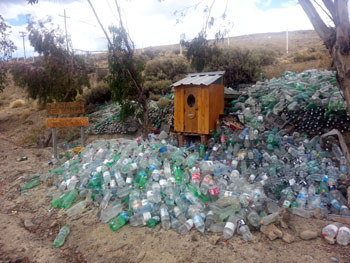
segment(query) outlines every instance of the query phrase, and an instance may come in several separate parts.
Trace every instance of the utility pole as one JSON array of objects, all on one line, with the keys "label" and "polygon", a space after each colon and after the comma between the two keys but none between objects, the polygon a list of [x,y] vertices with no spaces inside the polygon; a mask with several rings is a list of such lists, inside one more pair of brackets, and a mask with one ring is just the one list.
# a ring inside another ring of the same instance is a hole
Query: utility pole
[{"label": "utility pole", "polygon": [[26,32],[18,32],[22,35],[19,36],[21,36],[23,40],[23,44],[24,56],[24,62],[26,62],[26,55],[25,46],[25,42],[24,37],[26,36]]},{"label": "utility pole", "polygon": [[288,32],[289,34],[288,30],[288,26],[287,24],[286,35],[286,52],[288,55],[289,43],[289,35]]},{"label": "utility pole", "polygon": [[65,32],[66,38],[66,44],[67,52],[69,52],[69,48],[68,39],[67,27],[66,18],[67,18],[66,14],[66,10],[64,8],[64,14],[63,16],[61,15],[58,16],[64,17]]}]

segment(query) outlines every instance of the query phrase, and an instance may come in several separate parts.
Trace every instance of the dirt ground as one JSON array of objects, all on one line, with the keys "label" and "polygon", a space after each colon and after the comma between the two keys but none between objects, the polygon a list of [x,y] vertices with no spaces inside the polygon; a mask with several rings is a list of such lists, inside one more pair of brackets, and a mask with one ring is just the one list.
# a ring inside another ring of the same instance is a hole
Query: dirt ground
[{"label": "dirt ground", "polygon": [[[24,117],[16,117],[24,109],[8,109],[0,111],[0,263],[20,262],[27,263],[80,263],[85,262],[98,263],[119,262],[259,262],[331,262],[331,257],[336,257],[341,263],[350,262],[350,246],[344,247],[337,245],[329,245],[320,237],[311,241],[303,241],[298,237],[301,230],[313,230],[318,232],[330,222],[324,220],[306,219],[292,215],[288,230],[282,229],[295,237],[295,242],[288,244],[281,240],[270,241],[263,233],[253,231],[254,240],[248,243],[244,242],[240,236],[235,235],[232,239],[225,243],[219,240],[216,245],[212,243],[218,236],[211,233],[201,234],[194,229],[185,236],[180,236],[171,230],[165,231],[159,227],[151,230],[147,228],[125,226],[117,232],[112,232],[107,225],[100,223],[97,217],[97,209],[91,205],[84,216],[75,220],[71,220],[49,205],[50,199],[46,197],[50,185],[49,181],[42,183],[38,186],[23,193],[18,190],[26,178],[30,178],[38,174],[43,174],[54,167],[46,165],[51,159],[52,149],[23,146],[18,145],[18,137],[29,138],[31,131],[24,128],[31,124],[25,123],[32,118],[32,122],[43,121],[41,112],[37,112]],[[66,224],[70,224],[71,232],[62,248],[54,248],[52,243],[60,228]],[[20,162],[16,159],[27,155],[28,160]],[[88,142],[92,141],[99,137],[89,137]]]}]

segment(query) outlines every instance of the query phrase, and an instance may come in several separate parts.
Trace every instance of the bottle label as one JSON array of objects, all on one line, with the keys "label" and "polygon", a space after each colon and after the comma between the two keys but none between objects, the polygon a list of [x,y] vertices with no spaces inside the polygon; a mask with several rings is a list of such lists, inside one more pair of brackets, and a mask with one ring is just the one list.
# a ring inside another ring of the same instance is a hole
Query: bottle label
[{"label": "bottle label", "polygon": [[147,199],[143,199],[141,202],[142,206],[144,206],[148,205],[149,201]]},{"label": "bottle label", "polygon": [[306,200],[307,197],[306,194],[300,193],[298,195],[299,200],[300,199]]},{"label": "bottle label", "polygon": [[228,197],[233,196],[233,192],[229,191],[225,191],[224,193],[224,197]]},{"label": "bottle label", "polygon": [[123,165],[127,165],[129,163],[130,159],[124,159],[122,162]]},{"label": "bottle label", "polygon": [[291,204],[291,202],[287,200],[286,199],[283,203],[283,207],[287,207],[288,208]]},{"label": "bottle label", "polygon": [[132,202],[132,207],[134,210],[139,207],[141,206],[141,204],[140,200],[136,200]]},{"label": "bottle label", "polygon": [[151,220],[152,216],[150,212],[147,212],[143,214],[143,218],[146,223],[150,218]]},{"label": "bottle label", "polygon": [[241,219],[237,221],[237,225],[239,229],[240,227],[246,225],[245,221],[242,219]]},{"label": "bottle label", "polygon": [[132,170],[136,170],[137,168],[137,164],[135,163],[133,163],[130,165],[131,169]]},{"label": "bottle label", "polygon": [[225,228],[228,228],[232,230],[233,232],[235,230],[235,226],[232,222],[228,222],[225,224]]},{"label": "bottle label", "polygon": [[126,183],[129,184],[133,183],[132,182],[132,178],[131,177],[127,177],[126,179]]},{"label": "bottle label", "polygon": [[152,198],[153,196],[153,191],[147,191],[147,198]]},{"label": "bottle label", "polygon": [[187,220],[186,223],[190,226],[190,230],[192,228],[194,224],[192,219]]},{"label": "bottle label", "polygon": [[212,215],[214,215],[213,211],[210,210],[207,214],[207,216]]},{"label": "bottle label", "polygon": [[209,183],[211,179],[209,178],[211,177],[207,176],[205,178],[204,176],[203,182]]},{"label": "bottle label", "polygon": [[195,181],[200,181],[200,174],[199,173],[195,173],[193,174],[192,175],[192,180]]},{"label": "bottle label", "polygon": [[214,165],[212,161],[206,161],[207,165],[210,167]]},{"label": "bottle label", "polygon": [[170,215],[169,214],[166,208],[162,208],[161,207],[160,212],[161,217],[165,217]]},{"label": "bottle label", "polygon": [[217,188],[213,188],[209,189],[209,194],[212,196],[214,196],[218,194],[218,188],[216,187]]},{"label": "bottle label", "polygon": [[215,145],[212,150],[215,151],[219,150],[218,149]]},{"label": "bottle label", "polygon": [[164,179],[161,179],[159,182],[160,186],[165,186],[167,183],[168,182]]}]

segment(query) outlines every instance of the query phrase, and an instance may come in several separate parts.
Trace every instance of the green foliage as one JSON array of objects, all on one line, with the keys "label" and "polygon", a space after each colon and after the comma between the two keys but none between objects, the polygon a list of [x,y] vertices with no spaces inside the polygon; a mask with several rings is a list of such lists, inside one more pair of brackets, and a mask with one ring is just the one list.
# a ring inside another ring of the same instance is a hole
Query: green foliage
[{"label": "green foliage", "polygon": [[164,95],[170,91],[170,85],[175,82],[184,77],[188,73],[189,69],[189,65],[184,57],[174,56],[164,56],[148,61],[146,64],[144,72],[145,80],[145,89],[153,94],[159,94]]},{"label": "green foliage", "polygon": [[40,59],[36,65],[21,64],[17,64],[12,67],[11,71],[13,75],[15,83],[21,87],[26,88],[29,96],[34,99],[38,99],[40,104],[44,105],[49,102],[62,102],[73,101],[78,93],[82,95],[82,90],[84,86],[90,86],[88,76],[88,69],[82,58],[75,56],[65,49],[65,43],[63,33],[58,29],[47,28],[47,24],[51,21],[49,20],[44,22],[42,21],[37,22],[31,21],[27,28],[29,32],[29,40],[35,51],[41,55]]},{"label": "green foliage", "polygon": [[214,45],[215,46],[210,46],[207,40],[204,36],[203,34],[200,34],[190,42],[183,42],[184,45],[187,49],[186,55],[187,59],[191,62],[191,66],[198,72],[202,72],[206,65],[208,65],[214,56],[218,56],[220,53],[220,51],[218,47]]},{"label": "green foliage", "polygon": [[97,85],[97,87],[91,89],[84,93],[83,98],[86,105],[93,104],[102,104],[111,100],[111,89],[105,83],[101,83]]},{"label": "green foliage", "polygon": [[144,57],[134,55],[134,49],[127,33],[123,27],[110,27],[109,29],[112,35],[112,46],[109,46],[108,59],[110,74],[106,79],[112,91],[112,99],[121,105],[121,119],[125,120],[130,116],[134,114],[138,115],[143,112],[144,108],[145,97],[143,91],[143,79],[142,72],[145,65],[145,61]]},{"label": "green foliage", "polygon": [[261,71],[261,67],[265,65],[269,65],[273,63],[276,55],[272,52],[265,50],[261,49],[249,50],[251,49],[232,48],[224,49],[216,55],[212,57],[212,59],[205,69],[207,71],[226,70],[225,79],[225,85],[230,87],[234,87],[240,84],[251,83],[256,81],[258,76]]},{"label": "green foliage", "polygon": [[0,14],[0,93],[5,87],[5,83],[7,79],[7,76],[8,66],[5,61],[6,61],[12,57],[12,53],[14,52],[16,48],[13,42],[9,38],[9,33],[10,26],[6,23],[5,22],[2,16]]}]

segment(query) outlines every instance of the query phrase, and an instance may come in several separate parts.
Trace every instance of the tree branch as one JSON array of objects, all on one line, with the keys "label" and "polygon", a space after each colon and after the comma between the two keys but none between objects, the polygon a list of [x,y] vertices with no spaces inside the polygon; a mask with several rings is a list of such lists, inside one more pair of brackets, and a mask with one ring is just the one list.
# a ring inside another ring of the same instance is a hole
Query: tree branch
[{"label": "tree branch", "polygon": [[331,50],[334,44],[335,38],[335,31],[334,29],[327,26],[321,18],[315,8],[312,4],[310,0],[299,0],[299,2],[302,7],[307,15],[315,30],[320,37],[324,42],[328,49]]},{"label": "tree branch", "polygon": [[335,24],[334,18],[316,1],[318,0],[313,0],[314,3],[318,5],[321,9],[333,22]]},{"label": "tree branch", "polygon": [[112,46],[112,43],[109,37],[102,24],[92,4],[90,0],[87,0],[90,5],[91,8],[101,28],[104,33],[107,40],[110,46]]},{"label": "tree branch", "polygon": [[340,36],[344,37],[344,40],[343,41],[347,42],[347,45],[350,46],[350,42],[349,44],[350,38],[350,23],[348,9],[348,0],[335,0],[334,4],[336,13],[339,20],[339,23],[337,29],[337,33],[340,29],[341,33]]},{"label": "tree branch", "polygon": [[335,9],[334,2],[331,0],[322,0],[323,3],[328,10],[333,19],[332,19],[335,25],[338,24],[338,20]]}]

